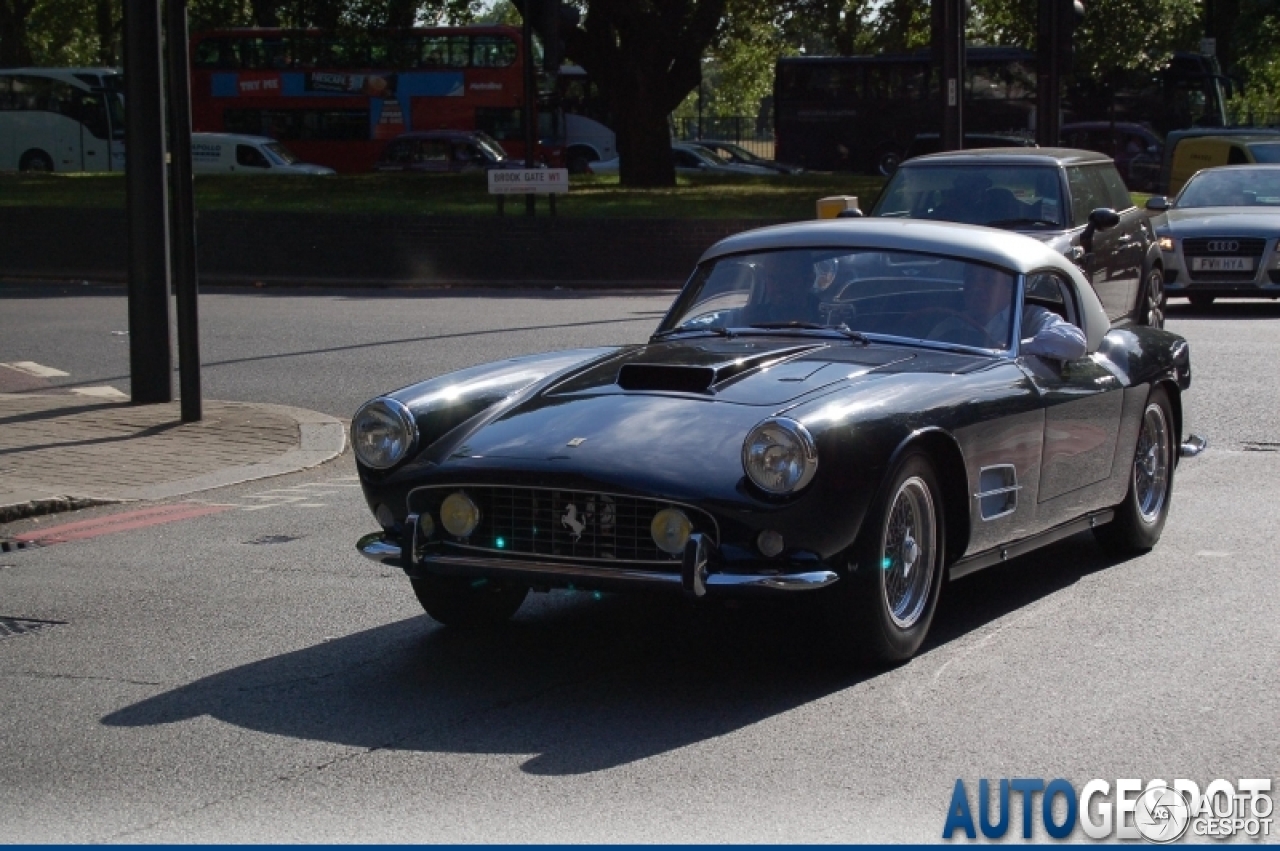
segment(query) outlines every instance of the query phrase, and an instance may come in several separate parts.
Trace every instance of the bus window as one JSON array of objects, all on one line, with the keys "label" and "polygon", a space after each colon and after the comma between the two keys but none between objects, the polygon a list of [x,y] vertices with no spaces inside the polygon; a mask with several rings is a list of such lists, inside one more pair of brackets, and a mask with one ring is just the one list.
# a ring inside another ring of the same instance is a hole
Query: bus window
[{"label": "bus window", "polygon": [[513,40],[504,36],[494,35],[490,36],[478,35],[472,38],[471,67],[507,67],[515,61],[517,51]]},{"label": "bus window", "polygon": [[509,140],[519,140],[523,138],[524,130],[521,109],[515,108],[476,107],[475,112],[475,128],[493,138],[500,141]]}]

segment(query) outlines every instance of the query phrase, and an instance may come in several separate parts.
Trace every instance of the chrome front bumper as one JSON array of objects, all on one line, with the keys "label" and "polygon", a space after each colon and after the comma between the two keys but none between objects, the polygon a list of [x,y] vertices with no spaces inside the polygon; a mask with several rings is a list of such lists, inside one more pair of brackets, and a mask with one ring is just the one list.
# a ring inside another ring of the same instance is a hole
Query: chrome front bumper
[{"label": "chrome front bumper", "polygon": [[[680,571],[644,571],[620,567],[615,568],[576,563],[468,556],[427,555],[420,562],[434,572],[452,575],[480,575],[559,587],[578,585],[585,587],[683,590],[697,597],[712,593],[761,592],[768,593],[813,590],[826,587],[838,581],[838,575],[829,569],[811,570],[797,573],[751,574],[717,572],[710,566],[709,545],[700,535],[693,535],[686,548]],[[387,539],[384,533],[377,532],[363,536],[357,543],[358,551],[368,558],[383,565],[405,568],[400,545]]]}]

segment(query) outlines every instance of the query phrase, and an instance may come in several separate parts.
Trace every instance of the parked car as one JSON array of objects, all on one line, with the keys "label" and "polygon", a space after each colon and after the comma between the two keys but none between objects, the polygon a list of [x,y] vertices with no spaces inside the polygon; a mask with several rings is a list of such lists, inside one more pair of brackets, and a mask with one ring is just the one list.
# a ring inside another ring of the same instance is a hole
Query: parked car
[{"label": "parked car", "polygon": [[1138,123],[1097,121],[1062,125],[1060,132],[1061,144],[1066,147],[1095,151],[1111,157],[1130,190],[1141,192],[1161,192],[1160,174],[1164,144],[1163,138],[1150,128]]},{"label": "parked car", "polygon": [[[919,133],[913,138],[898,160],[888,154],[880,159],[880,167],[883,174],[890,175],[896,170],[901,161],[928,154],[941,152],[941,135],[937,133]],[[964,138],[964,150],[998,147],[1037,147],[1035,140],[1028,137],[999,134],[965,133]]]},{"label": "parked car", "polygon": [[[698,174],[743,175],[774,175],[778,172],[771,169],[754,165],[729,163],[710,151],[696,144],[691,143],[675,142],[672,146],[672,155],[677,174],[694,175]],[[616,157],[609,160],[591,163],[590,168],[593,173],[604,174],[617,174],[620,167],[620,158]]]},{"label": "parked car", "polygon": [[1168,296],[1186,296],[1195,307],[1209,307],[1217,297],[1280,298],[1280,165],[1219,166],[1198,171],[1186,184],[1171,204],[1163,195],[1148,200],[1147,209],[1163,215],[1157,220],[1156,233],[1165,268],[1165,291]]},{"label": "parked car", "polygon": [[1280,162],[1280,130],[1257,128],[1193,128],[1169,133],[1166,140],[1160,183],[1163,193],[1168,196],[1176,195],[1189,178],[1200,169],[1223,165]]},{"label": "parked car", "polygon": [[269,137],[235,134],[197,132],[191,134],[192,156],[192,171],[196,174],[270,174],[331,175],[336,171],[327,167],[303,162],[282,143]]},{"label": "parked car", "polygon": [[[827,622],[831,644],[888,663],[910,658],[926,637],[943,582],[1090,528],[1108,552],[1131,553],[1155,546],[1168,515],[1190,368],[1188,343],[1170,332],[1148,328],[1113,329],[1084,275],[1058,252],[1023,235],[954,224],[859,219],[814,221],[741,232],[710,247],[647,343],[530,355],[444,375],[371,399],[355,413],[350,431],[363,494],[380,529],[357,541],[365,557],[403,569],[429,616],[448,626],[489,626],[513,616],[530,590],[674,591],[696,598],[753,594],[807,597]],[[977,345],[952,342],[925,329],[936,319],[962,317],[973,308],[965,294],[972,271],[986,272],[1010,317],[996,335]],[[1066,365],[1023,352],[1019,306],[1035,302],[1081,328],[1086,355]],[[1203,446],[1189,437],[1186,455]],[[773,320],[751,318],[767,307]]]},{"label": "parked car", "polygon": [[1163,326],[1163,262],[1148,215],[1135,205],[1111,158],[1091,151],[1057,148],[995,148],[923,156],[904,162],[886,186],[870,215],[880,217],[935,219],[990,226],[1020,232],[1039,239],[1076,263],[1090,280],[1112,322]]},{"label": "parked car", "polygon": [[497,141],[480,131],[444,130],[407,132],[390,141],[381,152],[374,167],[375,172],[392,172],[452,173],[525,168],[525,162],[511,159]]},{"label": "parked car", "polygon": [[758,166],[776,172],[786,174],[798,174],[804,171],[803,167],[784,163],[762,157],[737,143],[720,140],[698,139],[690,142],[708,150],[730,164]]}]

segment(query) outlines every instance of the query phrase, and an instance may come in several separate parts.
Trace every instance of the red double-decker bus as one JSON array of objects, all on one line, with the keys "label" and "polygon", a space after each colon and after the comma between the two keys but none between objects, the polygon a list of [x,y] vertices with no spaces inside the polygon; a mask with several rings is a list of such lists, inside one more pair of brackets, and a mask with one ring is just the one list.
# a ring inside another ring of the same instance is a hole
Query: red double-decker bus
[{"label": "red double-decker bus", "polygon": [[[502,143],[510,157],[524,158],[524,83],[520,30],[507,26],[473,26],[338,34],[315,30],[255,29],[208,31],[192,37],[192,129],[268,136],[283,141],[303,159],[345,172],[369,172],[387,141],[406,131],[440,129],[481,130]],[[560,151],[544,147],[536,156],[556,164]]]}]

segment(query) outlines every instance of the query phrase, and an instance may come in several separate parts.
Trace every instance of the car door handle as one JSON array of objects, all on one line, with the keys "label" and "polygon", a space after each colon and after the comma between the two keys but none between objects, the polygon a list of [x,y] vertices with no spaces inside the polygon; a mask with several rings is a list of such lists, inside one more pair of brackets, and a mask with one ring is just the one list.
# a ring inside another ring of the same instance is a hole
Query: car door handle
[{"label": "car door handle", "polygon": [[1133,238],[1131,234],[1127,234],[1120,237],[1116,240],[1117,244],[1126,243],[1131,242]]}]

